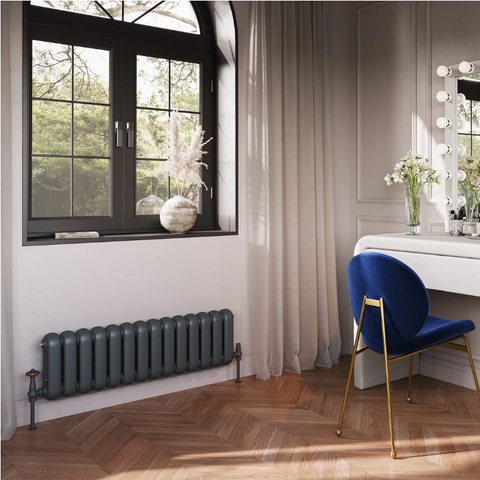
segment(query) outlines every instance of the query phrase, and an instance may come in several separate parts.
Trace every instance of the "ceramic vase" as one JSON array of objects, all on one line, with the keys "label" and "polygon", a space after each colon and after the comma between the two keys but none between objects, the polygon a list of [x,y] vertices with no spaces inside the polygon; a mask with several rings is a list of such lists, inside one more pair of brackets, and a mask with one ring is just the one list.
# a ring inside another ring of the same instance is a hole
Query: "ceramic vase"
[{"label": "ceramic vase", "polygon": [[175,196],[165,202],[160,213],[160,223],[165,229],[171,233],[184,233],[192,228],[196,221],[198,213],[198,208],[193,202],[188,199],[181,196]]}]

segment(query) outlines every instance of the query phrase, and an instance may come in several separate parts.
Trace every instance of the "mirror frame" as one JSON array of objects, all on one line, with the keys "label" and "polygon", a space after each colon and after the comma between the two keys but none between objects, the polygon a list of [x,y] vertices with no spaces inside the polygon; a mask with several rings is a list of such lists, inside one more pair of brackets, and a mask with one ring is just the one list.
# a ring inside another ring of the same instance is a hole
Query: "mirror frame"
[{"label": "mirror frame", "polygon": [[[458,204],[458,131],[457,127],[458,117],[458,106],[457,102],[458,92],[458,79],[466,75],[459,70],[459,64],[448,67],[452,70],[451,75],[444,78],[444,87],[445,91],[451,93],[452,97],[450,101],[444,103],[445,117],[451,119],[452,123],[450,128],[445,128],[445,134],[444,142],[451,147],[451,153],[444,155],[445,161],[445,170],[451,171],[451,179],[445,182],[445,195],[451,199],[451,204],[445,208],[445,231],[449,233],[449,210],[457,210]],[[471,62],[475,67],[475,71],[478,71],[480,64],[480,60]]]}]

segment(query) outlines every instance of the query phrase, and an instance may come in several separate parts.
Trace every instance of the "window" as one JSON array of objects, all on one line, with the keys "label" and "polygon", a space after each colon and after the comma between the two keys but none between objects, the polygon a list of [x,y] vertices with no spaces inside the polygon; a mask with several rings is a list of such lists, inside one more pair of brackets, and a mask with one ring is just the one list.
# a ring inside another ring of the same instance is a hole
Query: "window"
[{"label": "window", "polygon": [[466,98],[465,102],[458,106],[458,118],[463,121],[463,128],[458,130],[458,145],[463,145],[465,148],[465,154],[459,155],[459,159],[464,159],[473,156],[476,158],[480,157],[480,75],[470,75],[462,80],[458,80],[458,92],[464,94]]},{"label": "window", "polygon": [[52,237],[55,232],[96,230],[103,235],[161,232],[158,213],[162,204],[177,192],[173,180],[159,173],[159,164],[166,159],[166,137],[169,115],[176,109],[187,141],[198,123],[206,131],[205,138],[215,137],[205,148],[207,153],[202,160],[209,166],[200,170],[208,189],[189,188],[187,196],[198,204],[199,216],[193,231],[213,230],[217,228],[217,208],[214,196],[217,170],[215,127],[216,117],[214,43],[209,14],[202,2],[108,1],[99,2],[62,0],[58,1],[33,1],[25,4],[26,28],[25,55],[28,75],[26,80],[28,123],[25,134],[27,147],[25,194],[27,238]]}]

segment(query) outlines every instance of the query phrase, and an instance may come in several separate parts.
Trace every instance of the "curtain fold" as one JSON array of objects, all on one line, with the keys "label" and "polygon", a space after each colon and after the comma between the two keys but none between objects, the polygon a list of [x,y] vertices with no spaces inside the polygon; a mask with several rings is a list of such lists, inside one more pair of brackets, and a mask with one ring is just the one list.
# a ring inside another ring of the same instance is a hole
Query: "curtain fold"
[{"label": "curtain fold", "polygon": [[326,3],[320,2],[252,2],[247,100],[248,120],[247,132],[248,230],[247,258],[249,315],[252,324],[254,359],[258,379],[266,379],[283,371],[299,372],[317,365],[330,366],[338,362],[340,351],[340,340],[336,284],[333,209],[332,151],[331,146]]},{"label": "curtain fold", "polygon": [[9,2],[1,2],[1,111],[1,213],[1,233],[0,237],[1,265],[1,287],[0,291],[1,303],[1,440],[7,440],[12,437],[17,425],[14,389],[13,332],[12,281],[12,160],[12,129],[11,74],[10,35]]}]

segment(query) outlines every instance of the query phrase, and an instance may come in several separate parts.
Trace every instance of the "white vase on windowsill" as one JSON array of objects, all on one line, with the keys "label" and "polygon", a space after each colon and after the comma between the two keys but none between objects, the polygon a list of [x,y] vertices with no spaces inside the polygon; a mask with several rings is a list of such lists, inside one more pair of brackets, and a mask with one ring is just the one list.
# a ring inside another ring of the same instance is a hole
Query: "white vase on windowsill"
[{"label": "white vase on windowsill", "polygon": [[192,228],[196,221],[198,213],[198,209],[195,203],[188,199],[178,195],[165,202],[160,213],[160,223],[165,229],[171,233],[184,233]]}]

